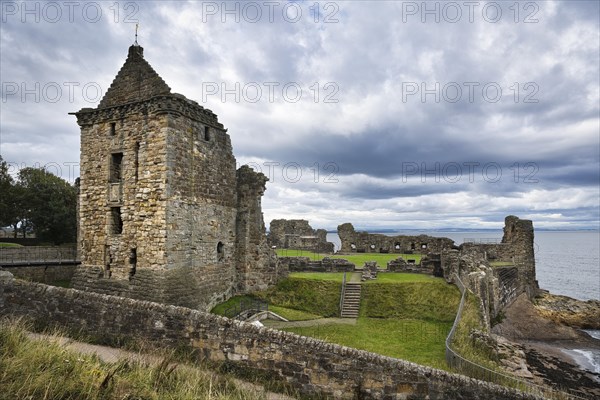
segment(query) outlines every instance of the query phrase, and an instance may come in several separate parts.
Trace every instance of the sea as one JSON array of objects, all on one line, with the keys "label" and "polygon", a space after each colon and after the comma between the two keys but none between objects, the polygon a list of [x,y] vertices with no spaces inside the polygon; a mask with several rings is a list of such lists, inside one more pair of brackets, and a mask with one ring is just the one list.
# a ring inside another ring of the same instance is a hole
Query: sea
[{"label": "sea", "polygon": [[[600,300],[600,231],[545,231],[535,230],[534,246],[536,262],[536,275],[540,288],[545,289],[554,294],[564,295],[581,300]],[[459,245],[469,239],[490,239],[501,240],[503,234],[502,230],[494,231],[425,231],[407,230],[403,231],[370,232],[379,233],[391,236],[402,235],[415,235],[424,234],[436,237],[446,237],[454,240],[455,244]],[[570,353],[582,368],[600,374],[600,352],[583,349],[575,349]],[[327,240],[334,243],[336,249],[341,248],[341,241],[337,232],[327,234]],[[585,330],[589,335],[600,341],[600,330]]]}]

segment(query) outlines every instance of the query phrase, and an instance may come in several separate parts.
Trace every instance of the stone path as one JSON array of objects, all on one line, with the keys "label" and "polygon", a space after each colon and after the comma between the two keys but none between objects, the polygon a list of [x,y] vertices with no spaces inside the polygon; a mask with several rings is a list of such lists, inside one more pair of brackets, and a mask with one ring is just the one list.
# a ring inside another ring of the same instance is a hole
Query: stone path
[{"label": "stone path", "polygon": [[[97,355],[103,361],[107,363],[115,363],[123,360],[127,360],[139,362],[150,365],[161,363],[162,358],[147,354],[138,353],[121,349],[79,342],[66,337],[58,336],[43,335],[29,332],[28,337],[34,340],[43,340],[55,342],[69,350],[82,354],[91,355]],[[294,400],[295,398],[280,393],[266,392],[264,388],[260,385],[236,379],[232,379],[237,386],[242,389],[256,394],[256,398],[264,398],[268,400]],[[213,373],[215,377],[218,374]]]},{"label": "stone path", "polygon": [[362,273],[360,272],[354,272],[348,277],[347,275],[347,282],[354,283],[361,283],[361,279]]},{"label": "stone path", "polygon": [[319,326],[331,324],[340,324],[355,325],[357,320],[356,319],[340,318],[320,318],[322,319],[317,319],[301,321],[293,321],[287,322],[268,320],[261,321],[264,325],[270,328],[278,329],[294,327],[304,327]]}]

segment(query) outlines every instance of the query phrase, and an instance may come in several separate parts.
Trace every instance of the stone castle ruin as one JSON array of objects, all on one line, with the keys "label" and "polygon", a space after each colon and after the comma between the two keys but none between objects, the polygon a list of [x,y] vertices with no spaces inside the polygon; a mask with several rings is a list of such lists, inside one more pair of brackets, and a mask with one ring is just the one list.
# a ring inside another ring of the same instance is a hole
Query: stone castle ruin
[{"label": "stone castle ruin", "polygon": [[80,289],[206,310],[234,294],[263,289],[277,282],[277,260],[267,244],[261,204],[267,178],[246,166],[237,169],[229,135],[214,113],[180,94],[175,94],[144,58],[142,47],[136,44],[130,47],[127,59],[97,108],[84,108],[74,114],[81,129],[81,178],[79,211],[80,223],[79,241],[81,264],[73,280],[73,287]]},{"label": "stone castle ruin", "polygon": [[457,247],[450,238],[431,237],[426,235],[412,236],[401,235],[391,236],[356,231],[351,223],[346,223],[338,226],[338,234],[341,240],[341,253],[388,253],[423,254],[421,269],[416,269],[409,266],[401,259],[388,265],[388,270],[395,271],[427,272],[437,276],[442,276],[449,282],[455,282],[457,277],[482,300],[481,309],[488,322],[519,295],[525,292],[531,300],[537,294],[539,287],[536,279],[534,245],[534,230],[532,221],[519,219],[515,216],[507,216],[505,220],[504,233],[501,241],[497,243],[466,242]]},{"label": "stone castle ruin", "polygon": [[351,223],[345,223],[338,226],[338,232],[341,242],[341,252],[348,253],[388,253],[421,254],[440,253],[441,251],[455,247],[453,240],[446,238],[434,237],[425,235],[411,236],[404,235],[390,236],[365,232],[357,232]]},{"label": "stone castle ruin", "polygon": [[317,252],[330,253],[334,253],[334,244],[326,241],[327,231],[324,229],[320,229],[314,230],[309,224],[307,220],[300,219],[294,220],[276,219],[271,221],[268,237],[269,244],[277,248],[289,249],[308,250]]}]

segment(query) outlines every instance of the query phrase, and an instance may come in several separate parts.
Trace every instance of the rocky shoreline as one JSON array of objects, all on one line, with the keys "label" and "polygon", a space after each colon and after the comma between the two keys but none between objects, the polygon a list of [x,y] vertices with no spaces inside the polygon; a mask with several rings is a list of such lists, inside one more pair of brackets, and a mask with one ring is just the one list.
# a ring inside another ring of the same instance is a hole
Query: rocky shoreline
[{"label": "rocky shoreline", "polygon": [[[505,311],[505,317],[503,321],[492,328],[492,333],[512,342],[515,348],[523,352],[523,357],[519,357],[520,377],[529,378],[532,382],[566,390],[581,397],[600,398],[600,374],[585,366],[581,359],[572,351],[576,350],[600,353],[600,342],[578,328],[595,329],[599,321],[595,316],[600,312],[600,302],[594,301],[584,302],[566,297],[543,293],[534,304],[528,300],[526,295],[519,296]],[[527,372],[523,370],[523,360],[527,367]],[[515,364],[514,359],[509,363]]]},{"label": "rocky shoreline", "polygon": [[600,330],[600,300],[593,300],[583,301],[560,295],[555,295],[545,291],[541,291],[540,295],[535,298],[534,304],[541,316],[551,320],[574,328]]}]

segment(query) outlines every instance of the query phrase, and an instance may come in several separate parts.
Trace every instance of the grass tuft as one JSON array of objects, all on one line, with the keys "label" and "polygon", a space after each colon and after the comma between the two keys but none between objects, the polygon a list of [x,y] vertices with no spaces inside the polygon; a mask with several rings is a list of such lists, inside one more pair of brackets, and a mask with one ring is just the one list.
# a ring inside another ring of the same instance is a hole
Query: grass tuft
[{"label": "grass tuft", "polygon": [[33,340],[27,337],[27,329],[32,328],[19,320],[1,320],[0,325],[0,386],[2,390],[0,398],[7,399],[88,399],[92,400],[121,399],[196,399],[200,398],[221,399],[262,399],[266,397],[256,389],[240,388],[231,378],[192,366],[175,363],[170,354],[154,353],[161,361],[148,365],[132,361],[121,361],[113,364],[103,362],[96,356],[79,354],[68,350],[52,340]]}]

